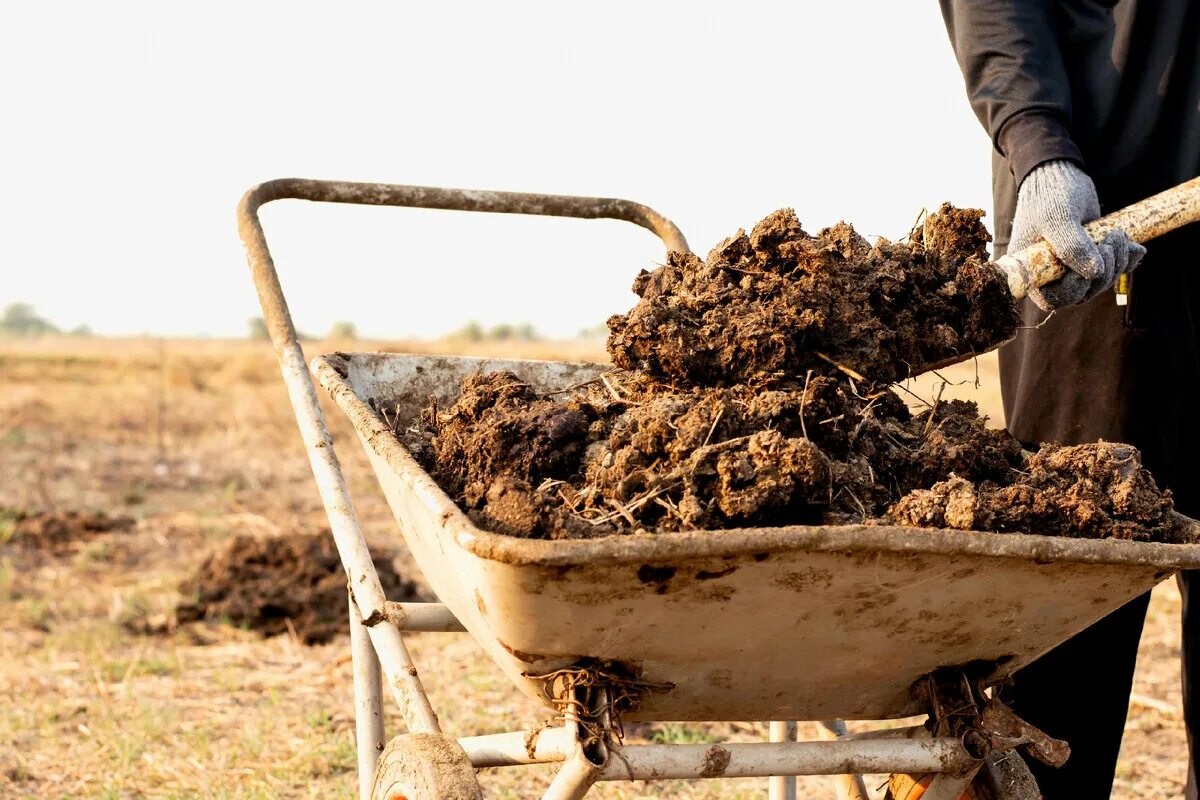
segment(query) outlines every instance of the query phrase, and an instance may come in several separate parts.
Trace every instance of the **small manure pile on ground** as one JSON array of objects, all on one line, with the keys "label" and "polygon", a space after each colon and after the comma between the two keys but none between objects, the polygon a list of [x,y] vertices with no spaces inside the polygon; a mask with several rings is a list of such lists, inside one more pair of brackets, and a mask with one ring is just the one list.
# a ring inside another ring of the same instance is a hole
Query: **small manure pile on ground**
[{"label": "small manure pile on ground", "polygon": [[470,376],[453,406],[427,408],[419,424],[402,434],[410,449],[478,524],[496,532],[534,538],[583,538],[614,534],[797,524],[890,522],[909,525],[1144,540],[1172,538],[1170,494],[1157,489],[1132,446],[1103,444],[1064,448],[1049,444],[1030,454],[1006,431],[988,429],[973,403],[951,400],[912,410],[888,384],[959,352],[987,349],[1013,334],[1018,316],[1003,281],[988,264],[980,212],[944,207],[924,223],[921,244],[880,242],[872,248],[844,222],[813,237],[803,233],[791,210],[780,211],[720,244],[704,263],[690,254],[671,253],[667,265],[639,276],[634,288],[641,298],[630,314],[610,319],[609,350],[619,369],[569,391],[542,396],[509,371]]},{"label": "small manure pile on ground", "polygon": [[779,210],[757,224],[748,236],[742,229],[712,250],[705,261],[690,253],[672,252],[665,265],[639,275],[633,287],[640,300],[628,314],[611,317],[609,351],[616,366],[696,385],[733,385],[775,377],[830,372],[834,361],[878,384],[897,382],[955,356],[982,352],[1012,337],[1020,320],[1003,275],[988,263],[986,245],[990,237],[980,220],[982,212],[944,206],[925,220],[921,234],[906,242],[878,241],[873,247],[844,221],[813,236],[803,231],[792,209]]},{"label": "small manure pile on ground", "polygon": [[[49,555],[62,556],[71,554],[87,543],[105,534],[127,532],[135,526],[135,519],[123,516],[111,517],[103,513],[93,513],[68,510],[37,513],[0,511],[0,522],[6,521],[12,527],[0,541],[10,542],[15,546]],[[5,532],[0,526],[0,535]]]},{"label": "small manure pile on ground", "polygon": [[[305,644],[324,643],[347,630],[348,618],[347,580],[331,535],[327,533],[264,537],[237,535],[202,562],[194,574],[179,586],[186,600],[176,608],[176,621],[183,623],[200,620],[220,620],[255,630],[267,636],[285,633],[291,628]],[[394,553],[383,553],[376,547],[375,566],[387,597],[399,601],[421,599],[415,586],[399,577],[391,563]]]}]

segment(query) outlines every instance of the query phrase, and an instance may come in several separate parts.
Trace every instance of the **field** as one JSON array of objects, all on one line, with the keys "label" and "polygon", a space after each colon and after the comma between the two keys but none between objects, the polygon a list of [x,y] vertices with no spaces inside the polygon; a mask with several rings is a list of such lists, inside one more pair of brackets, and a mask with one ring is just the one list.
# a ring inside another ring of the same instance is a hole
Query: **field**
[{"label": "field", "polygon": [[[327,645],[305,646],[289,635],[266,638],[219,622],[169,626],[179,581],[207,553],[234,535],[321,531],[325,521],[269,345],[257,342],[63,339],[0,343],[0,627],[0,797],[149,798],[352,798],[355,784],[350,667],[347,636]],[[1186,764],[1178,679],[1178,593],[1170,582],[1156,589],[1143,642],[1114,798],[1166,798],[1180,795]],[[543,712],[516,694],[464,634],[410,636],[412,651],[448,732],[465,735],[527,727],[543,719]],[[11,540],[16,514],[52,511],[97,512],[136,520],[131,528],[100,533],[47,553]],[[390,516],[341,412],[325,406],[364,529],[378,542],[394,536]],[[308,355],[332,349],[393,349],[602,360],[602,342],[523,344],[518,354],[506,345],[312,343]],[[608,785],[595,792],[598,797],[740,798],[764,796],[765,781]],[[634,739],[674,742],[764,738],[764,724],[659,725],[628,731]],[[995,420],[1001,420],[994,359],[946,372],[946,396],[972,397]],[[548,782],[548,770],[492,771],[483,777],[490,797],[536,798]],[[801,797],[833,797],[828,779],[803,779]],[[934,380],[925,379],[911,391],[931,397]],[[416,569],[401,555],[401,573],[418,580]]]}]

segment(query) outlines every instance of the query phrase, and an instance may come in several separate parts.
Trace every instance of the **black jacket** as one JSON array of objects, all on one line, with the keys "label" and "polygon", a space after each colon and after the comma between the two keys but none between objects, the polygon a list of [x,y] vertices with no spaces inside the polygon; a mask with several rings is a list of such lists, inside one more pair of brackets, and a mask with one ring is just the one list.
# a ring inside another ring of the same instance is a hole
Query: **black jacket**
[{"label": "black jacket", "polygon": [[[993,170],[996,252],[1002,254],[1009,240],[1018,184],[1032,168],[1049,159],[1066,158],[1080,162],[1096,183],[1102,207],[1109,212],[1200,174],[1200,0],[1125,0],[1115,4],[1085,0],[942,0],[942,10],[972,106],[995,144]],[[1024,330],[1000,353],[1002,384],[1008,428],[1021,440],[1073,443],[1101,439],[1130,441],[1142,449],[1158,479],[1188,494],[1183,506],[1200,500],[1200,471],[1191,454],[1200,450],[1200,422],[1191,409],[1200,387],[1200,232],[1196,225],[1154,242],[1134,277],[1130,309],[1116,308],[1111,294],[1103,294],[1084,307],[1062,310],[1037,330]],[[1024,321],[1032,329],[1045,317],[1027,302]]]},{"label": "black jacket", "polygon": [[996,145],[995,182],[997,219],[1007,222],[995,232],[998,243],[1007,244],[1016,187],[1031,169],[1045,161],[1064,157],[1081,163],[1098,185],[1102,201],[1114,209],[1200,174],[1200,3],[1178,0],[1107,3],[1090,0],[940,0],[948,31],[963,73],[971,106]]},{"label": "black jacket", "polygon": [[[1111,211],[1200,174],[1200,0],[1125,0],[1116,4],[1079,0],[942,0],[943,11],[972,106],[994,142],[993,182],[997,255],[1007,249],[1019,182],[1038,164],[1061,157],[1079,162],[1094,179],[1103,210]],[[1200,321],[1200,224],[1150,242],[1147,255],[1133,277],[1129,307],[1122,309],[1107,292],[1082,307],[1060,310],[1049,320],[1028,301],[1023,309],[1026,327],[999,355],[1007,427],[1023,442],[1128,441],[1138,446],[1155,477],[1174,491],[1177,508],[1195,517],[1200,511]],[[1119,749],[1145,601],[1144,597],[1020,672],[1008,698],[1022,717],[1071,743],[1073,756],[1060,771],[1032,765],[1046,798],[1108,798]],[[1194,731],[1200,717],[1200,690],[1194,686],[1200,655],[1200,615],[1190,610],[1200,601],[1186,582],[1183,636],[1185,709],[1193,752],[1200,742]]]}]

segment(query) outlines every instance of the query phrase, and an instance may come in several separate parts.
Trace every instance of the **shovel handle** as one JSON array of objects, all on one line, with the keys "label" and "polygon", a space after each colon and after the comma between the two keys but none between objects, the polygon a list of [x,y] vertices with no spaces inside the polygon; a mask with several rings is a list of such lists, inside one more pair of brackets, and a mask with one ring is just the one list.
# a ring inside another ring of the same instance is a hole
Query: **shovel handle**
[{"label": "shovel handle", "polygon": [[[1112,229],[1122,229],[1135,241],[1141,243],[1200,220],[1200,176],[1089,223],[1083,226],[1091,238],[1098,243]],[[1007,275],[1011,293],[1017,301],[1025,297],[1030,287],[1039,287],[1059,278],[1065,273],[1066,268],[1055,256],[1049,244],[1045,240],[1019,251],[1004,256],[995,262]]]}]

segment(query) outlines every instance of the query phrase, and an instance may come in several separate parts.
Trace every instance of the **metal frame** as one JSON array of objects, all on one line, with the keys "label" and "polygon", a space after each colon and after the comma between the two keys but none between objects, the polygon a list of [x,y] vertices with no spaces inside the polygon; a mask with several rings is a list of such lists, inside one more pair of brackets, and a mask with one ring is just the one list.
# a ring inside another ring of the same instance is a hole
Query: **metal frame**
[{"label": "metal frame", "polygon": [[[406,646],[401,632],[443,632],[464,629],[443,604],[391,603],[384,595],[360,527],[258,216],[260,206],[279,199],[478,211],[627,221],[653,231],[669,250],[688,250],[684,237],[673,223],[648,207],[625,200],[377,184],[285,179],[257,185],[244,194],[237,211],[238,226],[264,315],[316,481],[349,582],[351,635],[361,799],[370,800],[376,762],[384,743],[381,672],[410,732],[440,733],[440,726]],[[771,797],[780,800],[794,796],[794,782],[787,775],[840,775],[845,797],[865,797],[859,772],[939,773],[924,795],[928,799],[957,797],[981,764],[956,737],[929,738],[923,729],[849,736],[838,723],[828,723],[831,741],[796,742],[794,722],[771,723],[771,743],[707,745],[655,745],[625,746],[609,741],[586,753],[577,718],[568,711],[562,725],[533,731],[470,737],[459,740],[474,768],[558,762],[563,764],[543,798],[550,800],[580,799],[596,781],[772,776]]]}]

